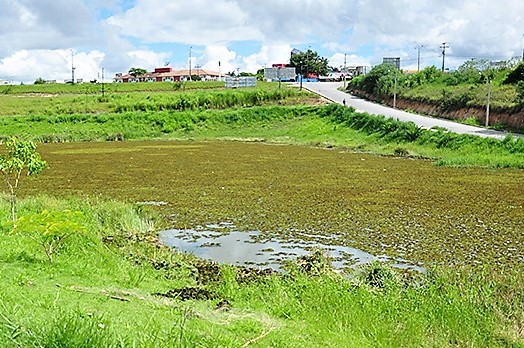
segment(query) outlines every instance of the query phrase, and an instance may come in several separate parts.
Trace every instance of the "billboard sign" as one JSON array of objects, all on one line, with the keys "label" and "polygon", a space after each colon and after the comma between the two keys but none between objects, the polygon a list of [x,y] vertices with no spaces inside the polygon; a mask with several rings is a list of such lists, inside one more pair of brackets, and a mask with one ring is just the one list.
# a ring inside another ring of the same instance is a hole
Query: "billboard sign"
[{"label": "billboard sign", "polygon": [[225,87],[228,88],[236,88],[255,87],[256,85],[256,77],[252,76],[244,77],[231,77],[227,76],[225,80]]},{"label": "billboard sign", "polygon": [[264,71],[264,79],[267,81],[295,81],[296,77],[296,72],[295,67],[274,67],[272,68],[265,68]]},{"label": "billboard sign", "polygon": [[391,64],[395,66],[396,68],[400,70],[400,57],[384,57],[383,59],[383,63],[386,64]]}]

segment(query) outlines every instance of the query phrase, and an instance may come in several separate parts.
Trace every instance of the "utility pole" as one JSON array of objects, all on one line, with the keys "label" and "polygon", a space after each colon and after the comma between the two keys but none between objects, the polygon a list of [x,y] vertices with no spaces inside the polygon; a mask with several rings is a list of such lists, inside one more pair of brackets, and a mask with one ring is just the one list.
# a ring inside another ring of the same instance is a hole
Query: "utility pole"
[{"label": "utility pole", "polygon": [[522,35],[523,37],[523,43],[522,58],[523,63],[524,61],[524,34]]},{"label": "utility pole", "polygon": [[76,69],[74,65],[74,52],[71,48],[71,63],[72,79],[72,84],[76,83],[75,82],[75,69]]},{"label": "utility pole", "polygon": [[302,91],[303,85],[303,70],[302,72],[303,66],[303,61],[301,60],[299,64],[300,72],[300,76],[299,74],[300,80],[300,86],[299,90]]},{"label": "utility pole", "polygon": [[448,46],[446,43],[445,41],[440,47],[442,50],[442,72],[446,71],[445,70],[445,60],[446,48],[449,48],[449,44]]},{"label": "utility pole", "polygon": [[414,48],[417,49],[417,72],[421,71],[420,70],[420,52],[422,47],[425,47],[422,45],[418,45],[418,46]]},{"label": "utility pole", "polygon": [[192,51],[191,53],[192,47],[193,46],[190,46],[189,51],[189,57],[188,61],[189,67],[188,72],[189,70],[189,81],[192,81],[192,77],[191,74],[192,76],[191,67],[191,61],[192,57],[191,59]]},{"label": "utility pole", "polygon": [[280,65],[277,69],[279,82],[279,89],[281,89],[281,69]]},{"label": "utility pole", "polygon": [[102,68],[102,82],[101,80],[102,86],[101,85],[102,89],[102,97],[106,96],[105,95],[104,86],[104,77],[105,79],[104,72],[104,68]]}]

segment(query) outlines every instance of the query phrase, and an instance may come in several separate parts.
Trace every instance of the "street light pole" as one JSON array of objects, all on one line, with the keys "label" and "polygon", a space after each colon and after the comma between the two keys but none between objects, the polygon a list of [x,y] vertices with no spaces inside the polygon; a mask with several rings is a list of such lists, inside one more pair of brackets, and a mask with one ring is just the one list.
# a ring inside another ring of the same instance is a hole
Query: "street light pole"
[{"label": "street light pole", "polygon": [[74,52],[71,48],[71,66],[72,76],[72,80],[71,81],[73,85],[75,82],[75,69],[76,69],[74,65]]},{"label": "street light pole", "polygon": [[420,53],[421,49],[423,46],[424,45],[420,45],[416,47],[417,51],[417,72],[421,71],[420,70]]},{"label": "street light pole", "polygon": [[485,126],[488,127],[489,125],[490,108],[490,104],[492,85],[492,81],[490,77],[488,77],[488,91],[487,98],[486,111],[486,115]]},{"label": "street light pole", "polygon": [[191,49],[192,51],[192,46],[190,46],[189,51],[189,62],[188,60],[189,68],[189,81],[192,81],[191,62],[191,58],[192,60],[191,56],[192,54]]},{"label": "street light pole", "polygon": [[397,82],[398,80],[397,69],[395,69],[394,87],[394,91],[393,106],[394,110],[396,108],[397,94]]}]

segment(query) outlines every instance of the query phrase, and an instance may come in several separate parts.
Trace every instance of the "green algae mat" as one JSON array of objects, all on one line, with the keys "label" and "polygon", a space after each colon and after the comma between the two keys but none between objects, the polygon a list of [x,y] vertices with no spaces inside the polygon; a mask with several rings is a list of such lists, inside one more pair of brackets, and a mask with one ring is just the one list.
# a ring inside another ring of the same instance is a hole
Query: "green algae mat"
[{"label": "green algae mat", "polygon": [[218,141],[207,142],[145,141],[141,142],[118,142],[47,144],[40,145],[39,150],[51,166],[41,176],[24,184],[24,194],[46,193],[54,195],[95,195],[133,202],[147,202],[158,207],[165,216],[166,227],[191,228],[198,225],[228,222],[245,231],[260,231],[262,235],[293,239],[296,235],[324,238],[324,242],[353,247],[378,255],[397,257],[424,265],[436,263],[446,265],[488,263],[494,266],[514,266],[524,261],[524,187],[524,174],[523,170],[437,167],[429,161],[346,152],[340,149],[323,149],[311,147],[250,142]]}]

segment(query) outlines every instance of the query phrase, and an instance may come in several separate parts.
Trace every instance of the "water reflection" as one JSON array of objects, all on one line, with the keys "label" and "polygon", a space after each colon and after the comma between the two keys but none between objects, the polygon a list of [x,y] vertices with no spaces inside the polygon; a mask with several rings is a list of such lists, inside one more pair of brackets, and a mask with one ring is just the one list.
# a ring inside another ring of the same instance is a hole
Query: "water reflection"
[{"label": "water reflection", "polygon": [[330,244],[330,237],[295,233],[295,237],[284,239],[274,236],[267,236],[257,231],[245,232],[237,231],[234,225],[230,223],[224,223],[201,226],[191,229],[174,229],[162,231],[160,237],[163,243],[184,252],[189,252],[200,258],[215,261],[220,263],[247,266],[255,266],[271,268],[277,270],[281,270],[283,261],[295,259],[300,256],[309,254],[311,250],[322,249],[331,258],[334,268],[343,269],[367,263],[376,260],[387,262],[397,268],[423,271],[423,268],[405,260],[390,258],[384,255],[376,256],[355,248]]}]

